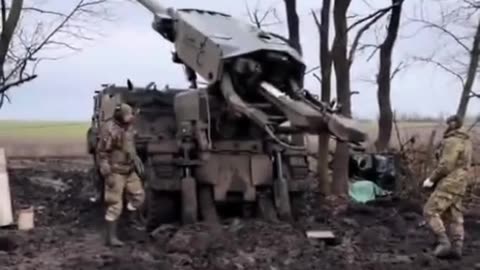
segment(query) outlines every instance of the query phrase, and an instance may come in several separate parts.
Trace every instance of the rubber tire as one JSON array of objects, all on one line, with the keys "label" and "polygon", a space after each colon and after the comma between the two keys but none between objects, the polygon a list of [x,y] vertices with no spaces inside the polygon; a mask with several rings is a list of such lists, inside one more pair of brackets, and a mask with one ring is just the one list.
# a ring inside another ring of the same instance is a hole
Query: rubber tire
[{"label": "rubber tire", "polygon": [[257,211],[262,219],[264,219],[270,222],[277,222],[278,220],[277,212],[274,205],[273,199],[271,193],[267,194],[260,194],[257,198],[257,205],[258,209]]},{"label": "rubber tire", "polygon": [[146,228],[147,232],[151,232],[163,224],[171,223],[175,221],[177,216],[178,204],[176,203],[175,196],[176,196],[174,192],[158,191],[147,188],[146,195]]},{"label": "rubber tire", "polygon": [[215,203],[214,201],[212,188],[210,185],[206,185],[199,188],[199,196],[198,200],[199,200],[200,213],[204,221],[210,224],[219,224],[219,218]]}]

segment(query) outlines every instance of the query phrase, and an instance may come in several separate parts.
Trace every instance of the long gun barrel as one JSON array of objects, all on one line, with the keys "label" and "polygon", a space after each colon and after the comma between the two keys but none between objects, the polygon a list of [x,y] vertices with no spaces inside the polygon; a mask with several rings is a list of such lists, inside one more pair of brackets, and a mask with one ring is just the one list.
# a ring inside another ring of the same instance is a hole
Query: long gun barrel
[{"label": "long gun barrel", "polygon": [[139,0],[137,1],[141,4],[156,16],[162,18],[166,18],[170,17],[168,13],[169,13],[167,8],[166,8],[156,0]]}]

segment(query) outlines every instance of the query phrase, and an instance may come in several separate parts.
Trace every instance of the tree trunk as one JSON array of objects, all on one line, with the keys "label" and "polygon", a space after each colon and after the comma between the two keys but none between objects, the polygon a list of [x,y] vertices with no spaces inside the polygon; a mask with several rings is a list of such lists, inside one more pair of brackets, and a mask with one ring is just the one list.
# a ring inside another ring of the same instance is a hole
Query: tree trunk
[{"label": "tree trunk", "polygon": [[377,140],[375,144],[377,151],[381,152],[387,150],[390,142],[392,131],[393,114],[392,109],[390,96],[391,88],[391,62],[392,54],[396,39],[397,39],[401,16],[403,0],[392,0],[392,11],[387,31],[387,35],[384,42],[380,47],[379,71],[377,79],[378,88],[377,97],[380,115],[378,125],[379,127]]},{"label": "tree trunk", "polygon": [[302,54],[302,50],[300,40],[300,33],[299,20],[296,8],[296,0],[284,0],[285,4],[287,19],[288,28],[289,36],[289,40],[292,46],[296,49]]},{"label": "tree trunk", "polygon": [[[331,0],[323,0],[323,4],[321,12],[321,21],[317,23],[320,36],[320,55],[321,75],[322,79],[321,84],[321,100],[325,102],[329,103],[331,98],[331,75],[332,61],[329,46],[330,11],[331,4]],[[328,162],[329,152],[329,133],[320,133],[318,139],[318,151],[317,168],[320,193],[327,197],[330,193],[330,182]]]},{"label": "tree trunk", "polygon": [[473,42],[470,54],[470,61],[468,69],[467,77],[464,85],[460,100],[457,111],[457,115],[461,117],[462,119],[465,118],[471,93],[472,93],[472,88],[476,77],[476,73],[478,68],[479,57],[480,51],[480,20],[477,25],[476,33]]},{"label": "tree trunk", "polygon": [[1,1],[2,17],[2,30],[0,38],[0,85],[3,85],[4,81],[4,66],[6,58],[11,42],[13,35],[18,24],[23,6],[23,0],[13,0],[13,2],[7,17],[6,12],[7,7],[4,0]]},{"label": "tree trunk", "polygon": [[[284,0],[285,4],[286,11],[289,36],[289,41],[292,46],[302,55],[302,50],[300,40],[300,31],[299,20],[296,9],[296,0]],[[293,144],[298,145],[304,145],[305,134],[293,134],[292,139]],[[300,84],[303,88],[303,79]]]},{"label": "tree trunk", "polygon": [[[347,46],[348,42],[347,23],[346,13],[350,4],[351,0],[336,0],[334,6],[334,16],[335,36],[332,53],[334,66],[336,75],[337,94],[337,98],[342,107],[341,112],[346,117],[351,117],[350,86],[349,64],[347,56]],[[332,190],[335,195],[346,195],[348,191],[348,169],[349,151],[348,144],[341,142],[337,142],[333,165],[333,173]]]}]

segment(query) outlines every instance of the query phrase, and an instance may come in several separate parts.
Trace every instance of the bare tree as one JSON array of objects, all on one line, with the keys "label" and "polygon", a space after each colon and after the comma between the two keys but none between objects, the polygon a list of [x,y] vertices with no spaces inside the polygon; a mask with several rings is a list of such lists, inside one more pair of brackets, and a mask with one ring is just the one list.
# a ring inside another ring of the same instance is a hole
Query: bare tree
[{"label": "bare tree", "polygon": [[[45,51],[60,50],[78,51],[80,49],[74,45],[74,41],[91,39],[84,32],[85,26],[89,19],[98,18],[103,14],[102,5],[108,0],[77,0],[67,13],[52,10],[42,9],[37,6],[25,6],[23,0],[1,0],[1,6],[2,26],[0,40],[0,107],[8,97],[7,92],[14,87],[33,80],[38,77],[36,69],[40,61],[58,59],[59,56],[46,55]],[[51,20],[43,20],[46,16]]]},{"label": "bare tree", "polygon": [[[375,144],[377,151],[384,151],[388,146],[391,139],[393,115],[390,98],[390,89],[391,81],[398,72],[405,67],[404,61],[392,71],[391,57],[398,34],[402,12],[402,7],[404,0],[392,0],[391,6],[379,9],[372,13],[354,22],[349,28],[349,31],[356,27],[361,26],[356,33],[349,54],[349,63],[351,67],[358,49],[373,48],[372,54],[368,57],[369,61],[379,49],[379,72],[376,79],[376,83],[378,88],[377,94],[377,98],[379,106],[380,115],[379,122],[379,133]],[[361,46],[360,41],[364,33],[368,30],[387,14],[391,14],[387,28],[387,33],[385,39],[381,45],[372,44]]]},{"label": "bare tree", "polygon": [[[335,35],[332,51],[332,56],[336,77],[337,97],[338,101],[341,105],[341,113],[345,116],[351,118],[351,112],[350,71],[349,60],[347,54],[348,38],[347,17],[347,13],[351,0],[336,0],[333,8]],[[348,190],[348,171],[349,149],[348,144],[341,142],[337,142],[334,158],[333,167],[333,183],[332,190],[335,195],[346,195]]]},{"label": "bare tree", "polygon": [[287,18],[288,31],[289,35],[289,40],[292,46],[296,49],[301,53],[302,53],[302,49],[300,41],[300,27],[299,18],[297,12],[297,4],[296,6],[297,1],[295,0],[284,0]]},{"label": "bare tree", "polygon": [[[330,19],[331,0],[323,0],[323,3],[321,11],[321,20],[318,19],[313,11],[312,14],[319,32],[320,40],[320,49],[319,53],[320,57],[321,79],[319,78],[321,85],[321,100],[324,102],[329,103],[331,98],[331,79],[332,59],[331,52],[329,47]],[[329,134],[323,133],[318,136],[317,168],[320,191],[325,197],[330,194],[330,184],[328,163],[329,161]]]},{"label": "bare tree", "polygon": [[377,97],[380,115],[379,120],[379,131],[376,143],[376,147],[377,151],[384,151],[388,147],[390,140],[392,131],[393,115],[390,97],[391,87],[391,63],[392,53],[398,34],[400,23],[403,1],[404,0],[392,0],[392,9],[390,19],[387,30],[387,35],[384,41],[380,47],[379,62],[379,72],[377,78],[378,91],[377,92]]},{"label": "bare tree", "polygon": [[[300,40],[300,25],[298,16],[297,11],[296,0],[284,0],[286,13],[287,17],[287,22],[289,37],[289,41],[290,45],[294,47],[302,55],[302,48]],[[292,142],[296,145],[304,145],[305,134],[296,134],[292,136]],[[303,79],[300,83],[303,88]]]}]

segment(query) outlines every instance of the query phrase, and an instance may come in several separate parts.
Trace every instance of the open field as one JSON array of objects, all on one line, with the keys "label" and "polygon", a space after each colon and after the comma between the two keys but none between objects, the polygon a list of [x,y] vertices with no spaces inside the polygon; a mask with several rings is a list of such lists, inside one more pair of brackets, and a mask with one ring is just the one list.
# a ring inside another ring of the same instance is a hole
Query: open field
[{"label": "open field", "polygon": [[[8,156],[15,157],[38,156],[86,156],[86,133],[89,126],[89,122],[64,122],[42,121],[0,121],[0,146],[5,148]],[[441,138],[442,129],[442,125],[434,122],[401,122],[397,124],[400,132],[400,140],[403,142],[414,135],[418,144],[426,143],[432,131],[436,129],[436,141]],[[377,130],[376,122],[361,121],[360,127],[369,133],[369,143],[366,145],[372,144],[374,139],[376,138]],[[480,124],[472,130],[477,146],[480,142]],[[309,149],[317,149],[316,139],[312,135],[308,141],[309,145]],[[398,136],[394,129],[392,136],[392,146],[398,146]],[[467,123],[468,128],[471,124]]]},{"label": "open field", "polygon": [[66,122],[44,121],[0,121],[0,137],[14,137],[24,139],[61,139],[82,140],[89,126],[89,122]]},{"label": "open field", "polygon": [[8,156],[79,156],[86,155],[86,133],[89,126],[88,122],[63,122],[41,121],[0,121],[0,146],[5,148]]}]

